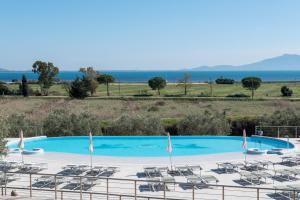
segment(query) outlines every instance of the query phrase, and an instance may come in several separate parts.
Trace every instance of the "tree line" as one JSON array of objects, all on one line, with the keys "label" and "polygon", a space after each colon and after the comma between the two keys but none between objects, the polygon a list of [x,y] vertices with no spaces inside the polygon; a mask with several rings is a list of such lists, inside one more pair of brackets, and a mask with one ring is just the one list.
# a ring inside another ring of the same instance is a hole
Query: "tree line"
[{"label": "tree line", "polygon": [[[110,84],[115,82],[115,77],[109,74],[103,74],[98,72],[91,67],[83,67],[78,71],[82,72],[83,76],[82,77],[78,77],[73,81],[68,83],[64,83],[64,88],[68,93],[70,97],[79,99],[83,99],[89,96],[93,96],[96,92],[96,90],[99,84],[103,84],[106,86],[106,90],[107,96],[110,96]],[[38,75],[37,83],[39,84],[40,88],[40,95],[47,96],[49,92],[50,87],[55,84],[59,72],[59,68],[50,62],[37,61],[32,64],[32,71]],[[258,77],[246,77],[241,80],[242,86],[246,89],[251,91],[251,96],[253,100],[254,94],[257,89],[261,86],[262,80]],[[167,81],[162,77],[154,77],[148,80],[148,85],[152,90],[156,90],[158,95],[160,95],[162,90],[167,86]],[[189,90],[192,86],[191,77],[189,73],[184,73],[181,79],[178,80],[177,87],[181,87],[183,91],[183,95],[187,95]],[[19,86],[18,94],[22,95],[26,98],[32,92],[28,86],[28,82],[25,75],[23,75],[22,80]],[[216,84],[233,84],[235,80],[222,77],[215,80]],[[286,86],[282,86],[281,90],[282,96],[292,96],[293,92],[291,89]],[[0,93],[7,95],[11,94],[11,92],[5,85],[0,83]],[[212,95],[212,83],[210,80],[209,85],[210,83],[211,97]]]}]

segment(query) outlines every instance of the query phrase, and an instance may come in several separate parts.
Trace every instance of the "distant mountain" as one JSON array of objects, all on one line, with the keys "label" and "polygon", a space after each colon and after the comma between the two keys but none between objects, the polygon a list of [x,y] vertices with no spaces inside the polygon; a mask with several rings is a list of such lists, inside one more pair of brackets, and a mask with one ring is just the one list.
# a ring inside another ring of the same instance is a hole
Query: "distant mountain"
[{"label": "distant mountain", "polygon": [[190,70],[201,71],[235,71],[244,70],[242,71],[249,70],[258,71],[287,70],[300,70],[300,55],[290,54],[285,54],[280,56],[266,59],[256,62],[248,64],[235,66],[233,65],[224,65],[208,66],[204,66],[193,68]]},{"label": "distant mountain", "polygon": [[0,71],[8,71],[8,70],[1,68],[0,67]]}]

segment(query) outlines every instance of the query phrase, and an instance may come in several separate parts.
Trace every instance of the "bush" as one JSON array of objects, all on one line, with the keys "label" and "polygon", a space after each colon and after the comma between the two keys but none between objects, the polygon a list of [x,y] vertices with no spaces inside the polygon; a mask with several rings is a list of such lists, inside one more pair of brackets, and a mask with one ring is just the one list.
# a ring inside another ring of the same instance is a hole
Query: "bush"
[{"label": "bush", "polygon": [[6,142],[7,144],[6,138],[8,137],[9,133],[9,127],[6,120],[1,118],[0,119],[0,153],[1,157],[5,155],[6,155]]},{"label": "bush", "polygon": [[96,116],[94,116],[88,113],[72,114],[68,112],[65,110],[54,110],[47,116],[43,122],[44,132],[47,136],[65,136],[82,135],[86,135],[89,133],[90,129],[94,135],[101,135],[102,133],[100,123],[101,122],[97,120]]},{"label": "bush", "polygon": [[0,84],[0,95],[10,95],[11,93],[8,87],[4,84]]},{"label": "bush", "polygon": [[75,80],[68,85],[65,85],[65,87],[70,97],[78,99],[83,99],[87,97],[88,97],[88,88],[86,87],[86,83],[81,79],[77,77]]},{"label": "bush", "polygon": [[126,115],[122,115],[120,118],[115,121],[108,127],[107,134],[110,135],[163,135],[165,132],[162,126],[158,117],[147,117]]},{"label": "bush", "polygon": [[229,133],[230,133],[230,125],[224,114],[219,113],[215,112],[206,111],[202,114],[198,113],[196,114],[192,114],[188,115],[180,121],[179,122],[177,126],[178,126],[178,131],[179,135],[225,135]]},{"label": "bush", "polygon": [[8,117],[9,133],[9,137],[19,137],[20,130],[22,130],[24,133],[24,137],[31,137],[42,134],[41,131],[42,131],[41,128],[42,126],[38,123],[40,122],[33,121],[27,118],[26,117],[24,114],[12,114],[12,115]]},{"label": "bush", "polygon": [[281,89],[282,96],[292,96],[293,92],[293,91],[286,86],[282,86]]},{"label": "bush", "polygon": [[236,98],[248,98],[251,96],[241,93],[237,93],[233,94],[227,95],[227,97]]},{"label": "bush", "polygon": [[232,79],[220,77],[221,78],[219,78],[215,80],[216,84],[234,84],[235,81]]}]

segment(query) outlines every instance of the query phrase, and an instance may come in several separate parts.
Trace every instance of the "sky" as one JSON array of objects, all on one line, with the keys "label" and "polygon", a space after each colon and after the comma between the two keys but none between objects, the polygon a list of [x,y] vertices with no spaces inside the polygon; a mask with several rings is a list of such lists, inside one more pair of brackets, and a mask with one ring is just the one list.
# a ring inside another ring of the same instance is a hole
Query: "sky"
[{"label": "sky", "polygon": [[0,68],[15,70],[24,70],[31,69],[32,63],[37,60],[52,62],[62,70],[77,70],[83,66],[92,66],[99,70],[133,69],[138,70],[168,70],[181,69],[206,65],[229,64],[235,65],[251,63],[262,59],[287,53],[300,54],[300,0],[151,0],[23,0],[0,0]]}]

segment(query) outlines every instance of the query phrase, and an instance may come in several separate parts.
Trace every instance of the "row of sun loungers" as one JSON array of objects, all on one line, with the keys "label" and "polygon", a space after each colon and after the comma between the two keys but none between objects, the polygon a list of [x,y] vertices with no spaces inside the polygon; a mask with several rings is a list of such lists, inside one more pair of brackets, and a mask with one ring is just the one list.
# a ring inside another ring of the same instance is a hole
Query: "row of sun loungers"
[{"label": "row of sun loungers", "polygon": [[173,166],[170,170],[168,167],[145,167],[144,169],[144,173],[146,177],[146,180],[151,191],[155,191],[155,188],[160,188],[161,184],[163,183],[163,184],[166,188],[164,189],[169,190],[172,184],[174,189],[175,187],[175,180],[174,176],[181,176],[185,177],[187,181],[187,185],[191,185],[193,187],[197,188],[202,187],[208,184],[217,184],[219,181],[215,176],[211,175],[202,175],[201,172],[203,169],[200,165],[192,166],[186,165],[188,166],[175,166],[173,169]]},{"label": "row of sun loungers", "polygon": [[14,162],[0,161],[0,171],[3,172],[10,172],[15,171],[13,172],[28,173],[37,173],[48,168],[46,163],[24,163]]}]

